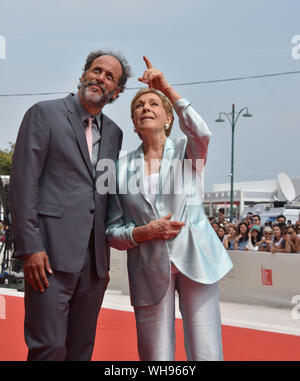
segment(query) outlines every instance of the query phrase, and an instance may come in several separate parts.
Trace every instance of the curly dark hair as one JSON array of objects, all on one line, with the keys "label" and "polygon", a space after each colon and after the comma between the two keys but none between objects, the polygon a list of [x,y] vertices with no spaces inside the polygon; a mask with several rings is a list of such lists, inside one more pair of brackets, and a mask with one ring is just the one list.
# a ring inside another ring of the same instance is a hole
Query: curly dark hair
[{"label": "curly dark hair", "polygon": [[95,59],[104,55],[108,55],[113,57],[117,59],[119,62],[122,68],[122,74],[118,82],[118,87],[120,91],[120,93],[124,92],[126,83],[128,79],[128,78],[132,76],[131,69],[127,61],[123,55],[119,52],[115,52],[110,50],[106,50],[102,50],[92,51],[88,56],[86,59],[85,65],[83,69],[84,73],[85,72],[90,68],[92,64]]}]

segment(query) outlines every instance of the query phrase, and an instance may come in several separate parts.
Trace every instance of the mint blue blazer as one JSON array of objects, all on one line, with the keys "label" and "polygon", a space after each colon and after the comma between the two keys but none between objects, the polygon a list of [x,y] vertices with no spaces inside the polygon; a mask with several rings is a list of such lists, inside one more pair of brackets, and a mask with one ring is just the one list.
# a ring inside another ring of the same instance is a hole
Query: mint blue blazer
[{"label": "mint blue blazer", "polygon": [[[116,166],[115,187],[111,192],[109,200],[106,232],[108,244],[112,247],[121,250],[127,250],[127,259],[131,302],[133,306],[147,306],[154,305],[160,302],[166,293],[170,282],[171,272],[171,261],[180,272],[195,282],[210,284],[217,282],[232,268],[232,263],[230,258],[207,218],[202,203],[204,194],[203,185],[204,167],[206,162],[208,146],[211,134],[204,121],[187,100],[181,99],[174,104],[174,108],[179,118],[179,125],[185,136],[174,140],[167,138],[165,144],[159,172],[159,190],[153,206],[143,189],[144,167],[143,145],[139,146],[136,150],[118,159]],[[172,212],[172,219],[186,222],[180,232],[175,238],[168,240],[161,240],[157,239],[137,244],[132,237],[134,227],[148,224],[152,220],[165,216]]]}]

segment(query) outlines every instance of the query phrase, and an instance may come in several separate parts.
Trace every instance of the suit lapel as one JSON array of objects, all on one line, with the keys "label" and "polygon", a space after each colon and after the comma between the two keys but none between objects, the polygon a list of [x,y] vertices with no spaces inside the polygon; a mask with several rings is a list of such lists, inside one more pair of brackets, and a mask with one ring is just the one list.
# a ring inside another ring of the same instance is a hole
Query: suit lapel
[{"label": "suit lapel", "polygon": [[100,132],[101,134],[101,138],[99,144],[99,148],[97,164],[96,171],[95,180],[96,184],[98,179],[103,173],[102,165],[98,166],[100,160],[103,159],[109,159],[107,160],[113,159],[115,162],[116,156],[116,146],[120,143],[114,141],[114,132],[115,128],[111,120],[102,113],[101,116],[101,128]]},{"label": "suit lapel", "polygon": [[75,105],[72,94],[71,94],[64,98],[65,104],[68,110],[67,117],[73,129],[77,139],[78,144],[84,160],[89,171],[93,178],[93,171],[86,141],[85,131],[82,125],[80,116]]},{"label": "suit lapel", "polygon": [[112,140],[113,138],[114,127],[110,119],[108,118],[102,113],[101,116],[101,135],[98,159],[99,160],[103,158],[107,158],[111,157],[110,153],[110,150],[115,151],[115,145],[116,143]]}]

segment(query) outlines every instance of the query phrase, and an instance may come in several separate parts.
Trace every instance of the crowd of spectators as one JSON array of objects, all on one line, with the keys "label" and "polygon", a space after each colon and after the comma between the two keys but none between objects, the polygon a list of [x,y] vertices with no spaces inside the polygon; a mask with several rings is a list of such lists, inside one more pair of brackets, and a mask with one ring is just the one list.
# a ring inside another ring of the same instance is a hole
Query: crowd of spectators
[{"label": "crowd of spectators", "polygon": [[278,215],[275,222],[266,221],[263,227],[261,223],[261,217],[257,214],[248,213],[244,219],[234,223],[229,221],[225,214],[224,208],[220,208],[216,217],[210,217],[209,219],[212,226],[225,248],[229,250],[247,250],[269,252],[274,254],[278,252],[291,253],[300,253],[300,212],[298,219],[294,225],[290,221],[286,221],[285,215]]}]

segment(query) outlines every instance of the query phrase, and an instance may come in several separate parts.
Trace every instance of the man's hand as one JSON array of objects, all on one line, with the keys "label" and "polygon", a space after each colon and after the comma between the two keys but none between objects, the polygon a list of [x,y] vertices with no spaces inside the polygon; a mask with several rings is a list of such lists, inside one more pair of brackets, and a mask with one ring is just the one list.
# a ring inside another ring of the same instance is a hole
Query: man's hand
[{"label": "man's hand", "polygon": [[44,287],[49,287],[49,285],[46,274],[45,270],[52,275],[53,272],[49,262],[48,257],[44,251],[42,251],[23,257],[24,274],[26,281],[30,284],[32,288],[36,291],[44,292]]}]

